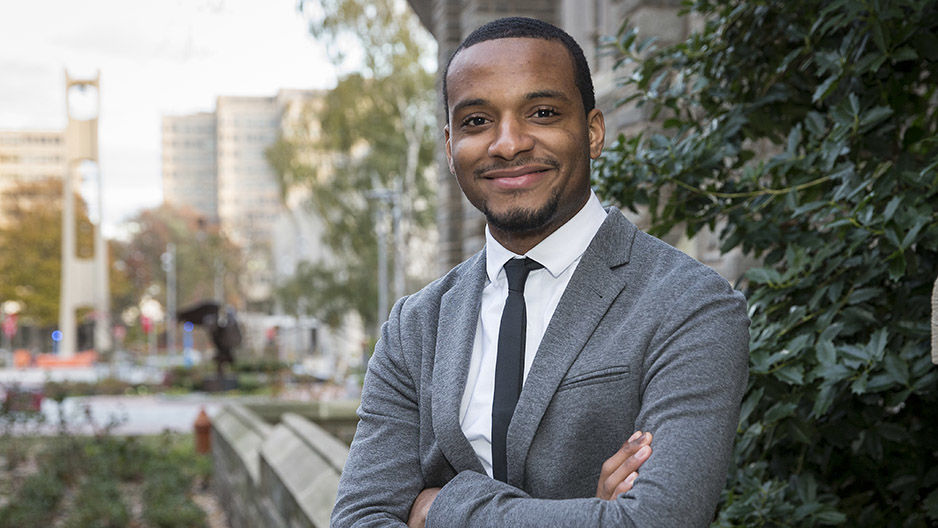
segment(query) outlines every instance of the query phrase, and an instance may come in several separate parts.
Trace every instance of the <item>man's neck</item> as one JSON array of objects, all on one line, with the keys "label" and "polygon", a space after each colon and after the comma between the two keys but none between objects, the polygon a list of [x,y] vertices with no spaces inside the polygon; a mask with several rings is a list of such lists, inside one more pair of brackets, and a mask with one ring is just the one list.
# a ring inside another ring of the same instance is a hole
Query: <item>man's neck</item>
[{"label": "man's neck", "polygon": [[581,204],[572,211],[567,217],[553,220],[540,229],[525,231],[511,231],[501,230],[489,223],[488,228],[493,238],[497,241],[505,248],[518,255],[523,255],[532,249],[579,213],[587,203],[591,194],[589,190]]}]

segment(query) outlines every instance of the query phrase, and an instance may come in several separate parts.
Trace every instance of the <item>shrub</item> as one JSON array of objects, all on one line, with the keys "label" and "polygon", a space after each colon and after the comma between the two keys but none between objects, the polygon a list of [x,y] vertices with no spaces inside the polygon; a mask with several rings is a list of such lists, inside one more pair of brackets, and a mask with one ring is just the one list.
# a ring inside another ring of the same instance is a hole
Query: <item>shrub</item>
[{"label": "shrub", "polygon": [[597,192],[629,208],[648,207],[654,233],[661,235],[680,225],[692,236],[705,227],[718,231],[723,252],[738,248],[762,262],[747,273],[751,326],[750,383],[743,404],[733,466],[718,518],[720,526],[808,526],[847,523],[851,526],[923,526],[938,522],[938,437],[931,428],[938,420],[938,375],[928,357],[930,299],[938,258],[938,3],[922,0],[849,1],[795,0],[699,0],[686,4],[706,20],[705,29],[674,45],[650,51],[626,25],[615,43],[622,64],[632,62],[636,69],[624,82],[635,90],[630,99],[648,107],[662,130],[619,138],[594,171]]},{"label": "shrub", "polygon": [[124,528],[129,525],[130,515],[114,478],[101,472],[97,472],[85,480],[75,498],[74,507],[64,524],[68,528]]},{"label": "shrub", "polygon": [[15,496],[4,508],[0,509],[0,526],[20,527],[35,526],[49,526],[54,517],[56,509],[65,491],[64,484],[53,471],[44,470],[27,478]]}]

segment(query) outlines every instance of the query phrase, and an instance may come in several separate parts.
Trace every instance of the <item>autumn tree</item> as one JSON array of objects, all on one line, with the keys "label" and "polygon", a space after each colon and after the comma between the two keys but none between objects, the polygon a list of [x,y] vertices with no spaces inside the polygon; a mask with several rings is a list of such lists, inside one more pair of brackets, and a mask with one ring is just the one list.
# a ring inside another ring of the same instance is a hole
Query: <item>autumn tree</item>
[{"label": "autumn tree", "polygon": [[[235,282],[241,267],[240,254],[235,246],[221,233],[216,225],[208,224],[199,214],[187,209],[179,209],[165,204],[156,208],[144,210],[126,222],[127,240],[114,242],[115,271],[130,285],[112,293],[112,308],[116,317],[128,308],[136,307],[146,294],[165,302],[166,290],[166,271],[163,267],[162,255],[167,252],[167,244],[174,243],[176,255],[177,308],[208,299],[237,305],[238,300]],[[215,298],[217,280],[226,298]]]},{"label": "autumn tree", "polygon": [[[0,300],[16,300],[23,306],[20,316],[23,323],[47,327],[54,326],[58,323],[60,294],[62,243],[62,206],[63,182],[57,179],[19,183],[5,188],[0,199],[3,209],[0,225]],[[90,258],[93,254],[93,227],[89,219],[85,202],[76,194],[76,246],[79,257]]]},{"label": "autumn tree", "polygon": [[703,29],[678,44],[650,51],[627,24],[615,43],[635,101],[659,119],[662,129],[618,138],[594,171],[598,192],[628,208],[646,207],[652,216],[652,232],[662,234],[681,225],[690,236],[707,227],[718,231],[724,252],[739,247],[763,263],[746,274],[751,326],[750,383],[742,405],[735,459],[717,520],[718,526],[933,526],[938,520],[938,434],[938,373],[929,358],[929,302],[938,262],[938,3],[924,0],[849,1],[770,1],[699,0],[687,3],[705,22]]},{"label": "autumn tree", "polygon": [[[268,150],[268,158],[286,188],[299,187],[308,191],[310,208],[324,221],[323,243],[330,248],[333,259],[301,265],[295,276],[280,285],[279,296],[288,312],[308,311],[335,325],[348,310],[358,312],[370,330],[376,321],[377,241],[375,233],[375,211],[387,206],[368,193],[376,189],[397,190],[400,194],[406,247],[411,248],[426,237],[434,217],[432,176],[435,142],[433,59],[434,44],[403,1],[325,0],[317,2],[300,2],[300,8],[309,20],[311,33],[326,44],[332,60],[341,71],[347,71],[322,100],[308,107],[310,126],[292,131]],[[420,285],[425,277],[410,275],[411,286]]]}]

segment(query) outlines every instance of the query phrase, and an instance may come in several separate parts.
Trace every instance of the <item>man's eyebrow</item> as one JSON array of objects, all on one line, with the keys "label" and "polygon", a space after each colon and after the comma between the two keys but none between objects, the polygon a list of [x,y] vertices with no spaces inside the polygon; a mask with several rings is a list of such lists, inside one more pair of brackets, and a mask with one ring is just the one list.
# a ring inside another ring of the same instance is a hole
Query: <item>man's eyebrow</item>
[{"label": "man's eyebrow", "polygon": [[565,102],[571,102],[569,98],[566,94],[560,91],[552,90],[541,90],[526,94],[525,97],[526,100],[531,100],[548,98],[559,99]]},{"label": "man's eyebrow", "polygon": [[478,106],[483,106],[488,102],[484,99],[480,98],[476,98],[474,99],[469,99],[461,101],[455,104],[453,108],[451,113],[454,114],[467,107]]},{"label": "man's eyebrow", "polygon": [[[572,101],[564,92],[556,90],[540,90],[526,94],[523,99],[530,101],[540,99],[558,99],[568,103]],[[481,98],[462,100],[455,104],[452,110],[452,114],[456,114],[461,110],[468,107],[488,105],[488,100]]]}]

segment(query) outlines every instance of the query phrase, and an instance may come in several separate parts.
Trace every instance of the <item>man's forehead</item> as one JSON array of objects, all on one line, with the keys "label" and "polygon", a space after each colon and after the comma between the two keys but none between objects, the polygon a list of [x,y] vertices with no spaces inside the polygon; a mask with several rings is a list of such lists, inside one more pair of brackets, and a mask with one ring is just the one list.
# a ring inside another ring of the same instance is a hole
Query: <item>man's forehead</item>
[{"label": "man's forehead", "polygon": [[573,60],[570,53],[562,43],[556,40],[533,37],[508,37],[482,41],[460,50],[453,57],[446,75],[449,79],[460,70],[467,67],[478,67],[493,66],[504,63],[503,59],[520,59],[519,53],[522,49],[527,53],[534,53],[558,61],[557,66],[564,64],[564,57],[572,75],[573,71]]}]

